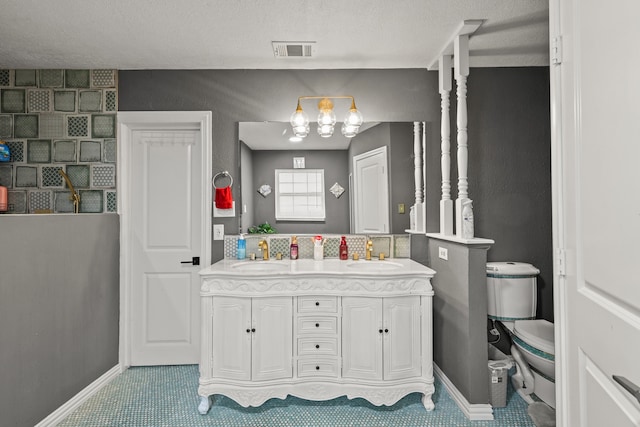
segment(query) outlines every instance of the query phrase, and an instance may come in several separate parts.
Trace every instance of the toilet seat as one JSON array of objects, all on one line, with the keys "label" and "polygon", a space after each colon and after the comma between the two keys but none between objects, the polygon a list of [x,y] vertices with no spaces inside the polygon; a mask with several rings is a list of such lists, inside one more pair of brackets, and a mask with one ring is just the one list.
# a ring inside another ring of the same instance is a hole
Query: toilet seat
[{"label": "toilet seat", "polygon": [[537,319],[535,320],[519,320],[515,322],[513,333],[518,338],[526,344],[540,351],[548,354],[553,361],[555,355],[554,332],[554,324],[544,319]]}]

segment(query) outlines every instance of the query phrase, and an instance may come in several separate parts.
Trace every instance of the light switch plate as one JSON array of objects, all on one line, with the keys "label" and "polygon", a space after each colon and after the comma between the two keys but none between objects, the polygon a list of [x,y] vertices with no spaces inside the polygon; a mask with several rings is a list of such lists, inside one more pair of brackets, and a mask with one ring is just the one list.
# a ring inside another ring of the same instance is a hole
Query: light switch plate
[{"label": "light switch plate", "polygon": [[224,224],[214,224],[213,227],[213,239],[216,240],[223,240],[224,238]]},{"label": "light switch plate", "polygon": [[447,248],[439,247],[439,252],[438,254],[440,259],[447,260],[448,260],[448,250]]}]

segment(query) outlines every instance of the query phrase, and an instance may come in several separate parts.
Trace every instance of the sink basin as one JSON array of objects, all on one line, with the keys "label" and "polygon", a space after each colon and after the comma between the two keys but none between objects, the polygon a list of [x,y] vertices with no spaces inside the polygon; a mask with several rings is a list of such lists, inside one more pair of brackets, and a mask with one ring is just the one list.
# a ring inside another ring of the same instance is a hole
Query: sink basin
[{"label": "sink basin", "polygon": [[361,271],[385,271],[398,269],[402,267],[402,264],[390,261],[355,261],[348,264],[347,265],[348,268]]},{"label": "sink basin", "polygon": [[289,265],[281,262],[259,261],[249,261],[238,263],[233,265],[232,268],[241,271],[256,271],[263,272],[284,271],[289,269]]}]

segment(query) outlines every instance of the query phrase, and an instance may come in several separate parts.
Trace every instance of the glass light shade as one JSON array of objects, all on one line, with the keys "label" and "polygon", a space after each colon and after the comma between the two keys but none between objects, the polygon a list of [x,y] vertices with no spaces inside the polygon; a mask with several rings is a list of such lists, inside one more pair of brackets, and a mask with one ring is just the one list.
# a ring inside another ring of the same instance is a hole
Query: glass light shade
[{"label": "glass light shade", "polygon": [[291,116],[290,121],[290,123],[292,127],[304,126],[308,126],[309,122],[309,118],[307,114],[301,109],[297,109]]},{"label": "glass light shade", "polygon": [[318,126],[317,131],[320,136],[324,138],[327,138],[332,136],[334,129],[334,125],[332,124],[322,124],[318,123]]},{"label": "glass light shade", "polygon": [[345,124],[349,126],[354,126],[358,127],[362,125],[363,121],[363,117],[361,113],[356,109],[352,107],[348,113],[344,121]]},{"label": "glass light shade", "polygon": [[331,126],[335,125],[336,121],[337,121],[336,116],[333,110],[324,110],[319,113],[318,118],[318,125],[331,125]]},{"label": "glass light shade", "polygon": [[359,130],[359,126],[356,126],[350,125],[345,122],[344,122],[341,129],[343,136],[348,137],[346,138],[351,138],[356,136]]},{"label": "glass light shade", "polygon": [[293,133],[296,137],[305,138],[308,134],[310,129],[308,124],[305,126],[293,126]]}]

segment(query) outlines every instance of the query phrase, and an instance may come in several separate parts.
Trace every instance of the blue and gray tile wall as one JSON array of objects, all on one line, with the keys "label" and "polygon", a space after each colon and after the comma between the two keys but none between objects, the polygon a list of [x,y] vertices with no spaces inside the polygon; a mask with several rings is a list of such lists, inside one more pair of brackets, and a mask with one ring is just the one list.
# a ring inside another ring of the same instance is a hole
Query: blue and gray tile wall
[{"label": "blue and gray tile wall", "polygon": [[96,70],[67,69],[19,70],[0,69],[0,139],[9,145],[11,152],[11,162],[0,164],[0,185],[8,188],[9,213],[73,213],[73,204],[65,182],[59,173],[60,168],[66,172],[80,196],[80,212],[89,213],[116,212],[116,148],[117,70]]}]

